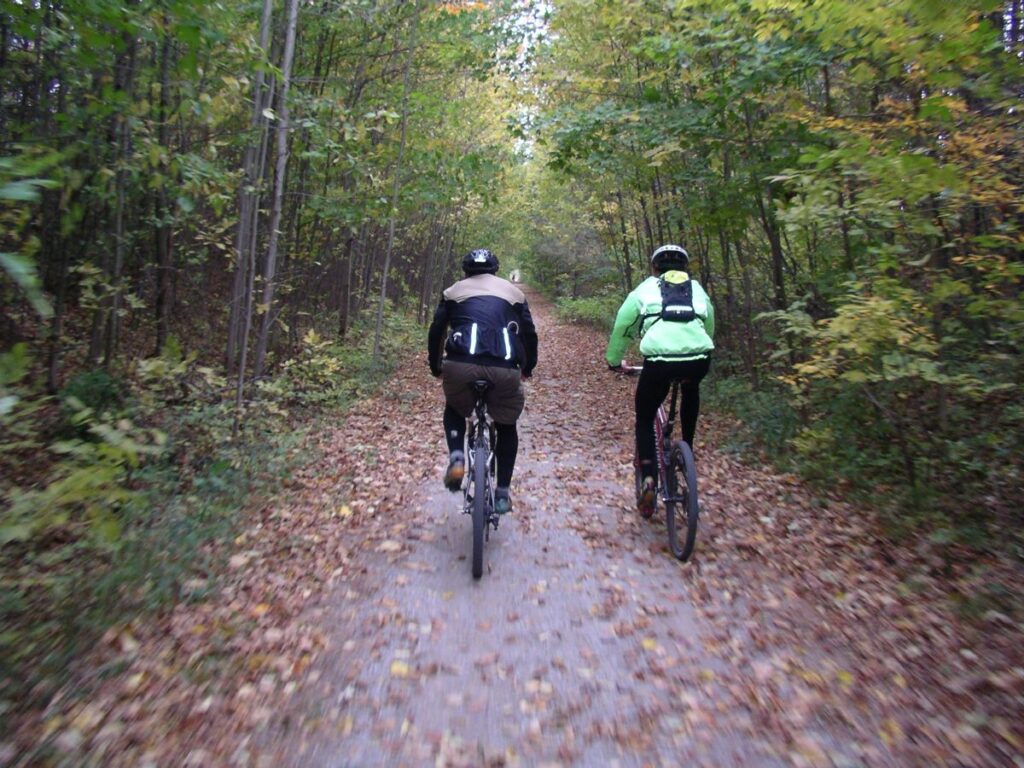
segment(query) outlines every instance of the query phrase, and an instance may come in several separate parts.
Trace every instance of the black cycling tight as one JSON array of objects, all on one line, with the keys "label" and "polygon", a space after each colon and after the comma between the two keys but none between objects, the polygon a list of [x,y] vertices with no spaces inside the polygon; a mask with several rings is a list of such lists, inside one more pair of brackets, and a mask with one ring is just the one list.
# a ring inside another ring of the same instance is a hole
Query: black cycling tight
[{"label": "black cycling tight", "polygon": [[[497,461],[497,486],[505,488],[509,487],[513,473],[518,449],[518,436],[516,424],[501,424],[495,423],[496,433],[496,443],[494,450]],[[447,444],[449,453],[463,450],[467,421],[449,405],[445,406],[443,420]]]},{"label": "black cycling tight", "polygon": [[707,373],[710,365],[709,357],[690,361],[645,361],[635,393],[636,424],[635,428],[638,454],[642,466],[649,467],[650,471],[644,471],[645,476],[656,477],[655,459],[656,453],[654,421],[658,409],[667,396],[672,382],[683,377],[688,381],[681,386],[681,402],[679,406],[679,421],[683,440],[692,447],[700,407],[699,384]]}]

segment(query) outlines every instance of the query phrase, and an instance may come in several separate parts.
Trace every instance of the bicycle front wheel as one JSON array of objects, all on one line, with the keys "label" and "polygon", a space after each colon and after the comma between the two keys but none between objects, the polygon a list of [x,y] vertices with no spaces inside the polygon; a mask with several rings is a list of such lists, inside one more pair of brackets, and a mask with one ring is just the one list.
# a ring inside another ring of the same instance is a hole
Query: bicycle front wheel
[{"label": "bicycle front wheel", "polygon": [[691,449],[684,441],[680,440],[673,443],[666,469],[666,491],[665,496],[666,518],[670,548],[676,558],[685,562],[691,555],[694,548],[699,514],[696,468]]},{"label": "bicycle front wheel", "polygon": [[473,498],[472,517],[473,539],[472,564],[472,574],[474,579],[481,579],[483,568],[483,553],[485,532],[488,520],[488,502],[489,490],[487,482],[488,458],[489,451],[483,446],[478,446],[474,449],[473,458]]}]

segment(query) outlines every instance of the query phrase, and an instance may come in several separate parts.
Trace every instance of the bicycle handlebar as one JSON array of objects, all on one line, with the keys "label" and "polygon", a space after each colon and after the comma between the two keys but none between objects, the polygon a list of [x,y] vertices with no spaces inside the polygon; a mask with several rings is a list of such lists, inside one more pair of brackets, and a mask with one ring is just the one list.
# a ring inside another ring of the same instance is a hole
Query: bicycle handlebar
[{"label": "bicycle handlebar", "polygon": [[614,370],[622,375],[639,375],[643,369],[643,365],[632,365],[623,361],[617,370],[613,369]]}]

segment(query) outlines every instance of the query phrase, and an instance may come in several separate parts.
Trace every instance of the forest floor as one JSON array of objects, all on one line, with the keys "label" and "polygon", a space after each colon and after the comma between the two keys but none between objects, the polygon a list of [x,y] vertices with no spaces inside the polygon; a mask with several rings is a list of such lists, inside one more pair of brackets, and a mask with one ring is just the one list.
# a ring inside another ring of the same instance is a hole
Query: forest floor
[{"label": "forest floor", "polygon": [[513,497],[516,508],[491,537],[480,582],[469,575],[470,521],[461,514],[461,497],[442,489],[441,391],[420,356],[396,372],[381,393],[315,437],[320,458],[292,477],[223,554],[226,571],[214,595],[181,604],[161,618],[112,628],[66,689],[0,747],[0,764],[180,766],[559,765],[1024,766],[1024,626],[996,610],[968,622],[952,606],[942,564],[919,550],[886,542],[869,513],[762,466],[746,464],[716,447],[715,415],[702,416],[696,447],[703,509],[693,562],[681,565],[668,554],[663,523],[639,519],[632,505],[632,379],[611,375],[603,362],[605,338],[593,330],[563,324],[538,297],[533,306],[541,340],[541,363],[529,384]]}]

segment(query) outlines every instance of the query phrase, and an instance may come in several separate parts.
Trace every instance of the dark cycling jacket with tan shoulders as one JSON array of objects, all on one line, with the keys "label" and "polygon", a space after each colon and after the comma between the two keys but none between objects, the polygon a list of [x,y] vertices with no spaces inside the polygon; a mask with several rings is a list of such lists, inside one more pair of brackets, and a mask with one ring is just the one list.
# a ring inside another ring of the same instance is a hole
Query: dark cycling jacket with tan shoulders
[{"label": "dark cycling jacket with tan shoulders", "polygon": [[529,376],[537,362],[537,336],[526,298],[520,289],[508,281],[491,274],[480,274],[466,277],[445,290],[437,307],[428,334],[428,360],[432,373],[440,373],[442,350],[448,360],[519,369]]}]

